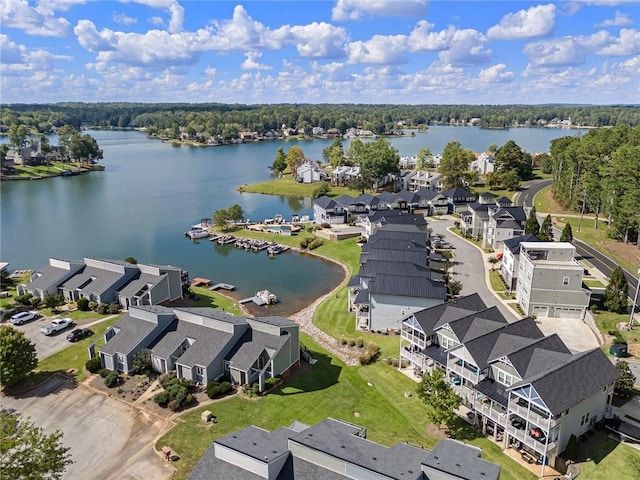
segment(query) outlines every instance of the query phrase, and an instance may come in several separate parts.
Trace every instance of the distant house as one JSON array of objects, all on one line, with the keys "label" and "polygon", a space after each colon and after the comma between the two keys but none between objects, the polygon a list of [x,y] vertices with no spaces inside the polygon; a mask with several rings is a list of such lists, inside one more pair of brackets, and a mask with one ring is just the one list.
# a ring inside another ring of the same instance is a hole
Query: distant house
[{"label": "distant house", "polygon": [[137,264],[139,274],[129,283],[118,292],[118,301],[122,307],[126,309],[132,306],[152,305],[163,304],[167,302],[172,302],[183,297],[183,272],[180,268],[169,266],[162,266],[143,264]]},{"label": "distant house", "polygon": [[449,198],[442,194],[428,189],[421,188],[415,192],[420,199],[418,208],[426,212],[427,215],[439,215],[448,213]]},{"label": "distant house", "polygon": [[237,384],[251,384],[257,381],[262,392],[267,378],[285,374],[295,365],[299,363],[299,325],[283,317],[243,318],[230,315],[220,310],[211,308],[170,308],[159,306],[131,307],[125,316],[105,332],[105,345],[100,348],[99,354],[103,367],[128,373],[131,369],[134,356],[141,351],[147,352],[154,370],[163,373],[175,370],[177,377],[204,383],[224,377]]},{"label": "distant house", "polygon": [[397,443],[390,448],[367,439],[367,431],[365,427],[339,420],[328,418],[312,426],[296,421],[288,427],[283,427],[270,431],[251,426],[221,437],[214,441],[198,462],[187,480],[210,480],[214,471],[216,478],[234,480],[321,480],[362,479],[391,480],[499,480],[501,466],[482,459],[480,449],[452,439],[442,439],[431,451],[405,443]]},{"label": "distant house", "polygon": [[397,210],[386,210],[377,210],[369,215],[360,217],[363,228],[363,236],[366,238],[372,237],[381,226],[388,224],[396,224],[413,225],[426,232],[427,223],[423,215],[419,214],[411,214]]},{"label": "distant house", "polygon": [[452,213],[458,213],[467,210],[467,204],[476,201],[476,195],[468,190],[462,187],[455,187],[441,193],[449,198],[449,211]]},{"label": "distant house", "polygon": [[518,236],[523,235],[527,217],[523,207],[516,206],[504,207],[497,206],[488,210],[489,216],[488,220],[484,222],[482,237],[483,243],[483,248],[491,248],[495,250],[502,248],[504,240]]},{"label": "distant house", "polygon": [[471,170],[476,172],[480,175],[484,175],[490,173],[494,171],[494,155],[484,152],[479,154],[473,162],[471,162],[470,167]]},{"label": "distant house", "polygon": [[360,176],[360,167],[354,166],[349,166],[343,165],[335,168],[331,173],[331,181],[332,185],[341,186],[347,185],[350,181]]},{"label": "distant house", "polygon": [[347,219],[348,210],[345,206],[338,203],[334,200],[326,196],[321,196],[313,201],[314,218],[314,222],[321,224],[323,223],[336,224],[344,224]]},{"label": "distant house", "polygon": [[541,240],[536,236],[532,234],[526,234],[508,239],[503,242],[504,246],[500,272],[503,280],[508,289],[514,291],[516,288],[519,265],[520,244],[524,242],[540,242]]},{"label": "distant house", "polygon": [[25,147],[18,149],[9,149],[6,154],[5,158],[7,162],[11,162],[16,165],[28,166],[32,166],[44,164],[46,160],[46,156],[42,151],[39,144]]},{"label": "distant house", "polygon": [[405,178],[403,183],[406,183],[402,187],[410,191],[416,191],[422,188],[438,192],[442,189],[441,178],[441,173],[419,170],[410,172]]},{"label": "distant house", "polygon": [[297,182],[302,183],[312,183],[326,181],[328,177],[327,175],[318,165],[311,161],[307,161],[301,165],[296,169],[296,173],[295,177]]},{"label": "distant house", "polygon": [[43,301],[46,295],[57,295],[62,284],[85,268],[85,264],[81,261],[73,261],[61,259],[50,258],[47,265],[33,274],[27,283],[17,285],[17,291],[19,295],[29,293]]},{"label": "distant house", "polygon": [[516,299],[525,314],[543,317],[568,318],[583,318],[590,301],[590,290],[583,288],[582,282],[584,269],[575,259],[575,247],[569,242],[521,242],[516,289]]}]

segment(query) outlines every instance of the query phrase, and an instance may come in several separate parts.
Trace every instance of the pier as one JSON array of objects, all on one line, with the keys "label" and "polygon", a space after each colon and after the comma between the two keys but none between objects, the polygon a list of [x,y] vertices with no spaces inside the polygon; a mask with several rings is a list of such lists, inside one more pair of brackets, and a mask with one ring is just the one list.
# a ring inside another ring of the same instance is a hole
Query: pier
[{"label": "pier", "polygon": [[213,285],[208,288],[210,291],[214,291],[220,289],[231,291],[235,290],[236,287],[234,285],[223,283],[218,283],[214,285]]}]

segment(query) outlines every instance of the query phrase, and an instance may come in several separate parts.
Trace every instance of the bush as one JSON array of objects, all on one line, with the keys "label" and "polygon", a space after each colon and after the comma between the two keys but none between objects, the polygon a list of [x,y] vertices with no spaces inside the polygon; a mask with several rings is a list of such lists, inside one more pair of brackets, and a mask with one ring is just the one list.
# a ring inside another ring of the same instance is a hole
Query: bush
[{"label": "bush", "polygon": [[165,389],[169,381],[176,378],[176,373],[175,371],[171,371],[162,374],[158,377],[158,381],[160,385]]},{"label": "bush", "polygon": [[217,397],[221,395],[221,391],[220,386],[216,384],[216,385],[207,386],[206,392],[208,397],[212,399]]},{"label": "bush", "polygon": [[168,403],[167,408],[168,408],[173,411],[177,411],[180,407],[180,406],[177,400],[170,400]]},{"label": "bush", "polygon": [[302,249],[306,249],[311,241],[314,240],[310,237],[306,237],[300,240],[300,246]]},{"label": "bush", "polygon": [[24,305],[30,305],[30,299],[34,296],[30,293],[24,293],[26,294],[19,295],[14,298],[16,302],[21,304]]},{"label": "bush", "polygon": [[164,391],[155,395],[153,399],[155,403],[164,408],[165,407],[167,406],[170,400],[168,392]]},{"label": "bush", "polygon": [[373,357],[377,356],[379,354],[379,350],[380,350],[378,345],[372,342],[368,343],[367,344],[367,352]]},{"label": "bush", "polygon": [[98,305],[96,309],[96,312],[100,314],[105,315],[109,312],[109,307],[110,305],[106,303],[102,303]]},{"label": "bush", "polygon": [[37,308],[40,304],[41,300],[40,297],[39,297],[34,296],[29,299],[29,305],[33,308]]},{"label": "bush", "polygon": [[565,451],[561,455],[563,458],[573,460],[575,461],[578,458],[580,451],[578,440],[575,435],[572,434],[569,439]]},{"label": "bush", "polygon": [[325,229],[331,228],[331,224],[325,222],[321,224],[321,227]]},{"label": "bush", "polygon": [[269,389],[275,386],[281,379],[281,377],[277,376],[275,377],[271,377],[267,379],[266,379],[265,383],[266,389]]},{"label": "bush", "polygon": [[307,248],[311,250],[315,249],[323,245],[323,240],[319,238],[316,238],[307,245]]},{"label": "bush", "polygon": [[368,353],[364,353],[359,356],[359,363],[362,365],[366,365],[370,363],[372,358],[370,354]]},{"label": "bush", "polygon": [[221,382],[219,387],[221,392],[221,394],[225,394],[231,391],[232,387],[231,383],[227,381],[222,381],[224,382]]},{"label": "bush", "polygon": [[94,311],[96,311],[98,307],[98,303],[94,301],[89,301],[88,306],[89,310]]},{"label": "bush", "polygon": [[85,297],[81,297],[77,302],[77,307],[79,311],[85,311],[85,312],[90,310],[90,304],[89,300]]},{"label": "bush", "polygon": [[361,338],[357,338],[356,341],[356,346],[359,348],[363,348],[364,346],[364,340]]},{"label": "bush", "polygon": [[112,388],[118,385],[120,377],[119,376],[118,372],[114,371],[110,371],[108,375],[104,378],[104,383],[108,388]]},{"label": "bush", "polygon": [[347,345],[347,339],[343,337],[342,337],[340,341],[341,345]]},{"label": "bush", "polygon": [[351,339],[349,339],[347,343],[348,345],[348,346],[352,347],[355,346],[355,340]]},{"label": "bush", "polygon": [[111,314],[115,314],[119,313],[120,309],[120,306],[116,303],[110,303],[108,307],[108,313]]},{"label": "bush", "polygon": [[98,373],[102,378],[106,378],[111,372],[112,371],[106,368],[103,368],[99,370]]},{"label": "bush", "polygon": [[102,368],[101,361],[99,356],[95,356],[85,362],[85,366],[87,370],[91,373],[96,373]]}]

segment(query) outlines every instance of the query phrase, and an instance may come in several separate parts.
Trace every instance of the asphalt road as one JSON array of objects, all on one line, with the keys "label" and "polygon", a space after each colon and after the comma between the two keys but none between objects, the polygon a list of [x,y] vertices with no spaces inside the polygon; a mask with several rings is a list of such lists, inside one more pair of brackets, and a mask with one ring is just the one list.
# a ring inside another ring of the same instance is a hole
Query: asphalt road
[{"label": "asphalt road", "polygon": [[[587,244],[579,240],[574,238],[573,243],[576,249],[576,254],[586,260],[607,277],[610,278],[612,271],[616,268],[617,264],[604,254]],[[521,192],[517,195],[516,204],[518,206],[532,207],[535,195],[543,189],[554,182],[549,179],[545,180],[534,180],[526,184]],[[634,298],[638,283],[638,279],[630,272],[624,269],[624,273],[629,285],[628,293],[630,300]],[[559,238],[560,232],[555,232]]]}]

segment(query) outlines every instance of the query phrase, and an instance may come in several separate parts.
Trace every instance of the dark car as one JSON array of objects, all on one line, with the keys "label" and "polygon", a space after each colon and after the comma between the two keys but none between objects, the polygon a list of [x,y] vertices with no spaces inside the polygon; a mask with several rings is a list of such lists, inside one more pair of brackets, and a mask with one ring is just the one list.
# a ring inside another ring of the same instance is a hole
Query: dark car
[{"label": "dark car", "polygon": [[67,336],[67,340],[71,342],[75,342],[91,336],[94,333],[89,329],[74,329],[74,330],[70,332]]}]

